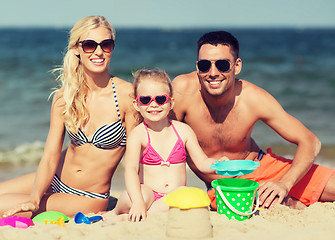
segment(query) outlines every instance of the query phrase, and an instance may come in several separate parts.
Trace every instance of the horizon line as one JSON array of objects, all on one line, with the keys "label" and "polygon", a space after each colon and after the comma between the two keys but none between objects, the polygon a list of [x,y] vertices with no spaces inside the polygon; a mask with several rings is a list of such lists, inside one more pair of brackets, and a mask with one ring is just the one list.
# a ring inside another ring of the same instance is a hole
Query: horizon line
[{"label": "horizon line", "polygon": [[[151,30],[149,29],[164,30],[186,30],[209,29],[215,29],[219,28],[232,29],[303,29],[301,30],[308,29],[335,29],[335,25],[306,25],[302,26],[286,25],[232,25],[222,26],[217,25],[197,26],[169,26],[171,27],[163,26],[143,26],[129,25],[113,26],[113,28],[118,29],[146,29]],[[52,29],[69,29],[73,27],[70,25],[35,25],[0,25],[0,29]]]}]

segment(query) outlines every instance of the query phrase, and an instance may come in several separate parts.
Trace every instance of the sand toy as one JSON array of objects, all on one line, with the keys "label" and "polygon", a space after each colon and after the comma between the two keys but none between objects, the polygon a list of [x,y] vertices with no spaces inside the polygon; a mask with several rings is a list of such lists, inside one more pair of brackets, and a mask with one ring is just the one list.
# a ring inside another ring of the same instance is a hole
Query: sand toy
[{"label": "sand toy", "polygon": [[45,223],[46,220],[48,223],[52,221],[53,222],[55,222],[59,220],[59,218],[63,217],[63,221],[64,223],[69,221],[71,219],[64,214],[60,212],[54,211],[46,211],[37,215],[32,219],[34,223],[38,222]]},{"label": "sand toy", "polygon": [[221,161],[211,165],[211,169],[214,169],[218,175],[227,176],[236,176],[245,175],[251,173],[258,167],[259,167],[259,163],[258,161],[246,160],[229,160],[227,161]]},{"label": "sand toy", "polygon": [[210,204],[210,200],[206,193],[202,190],[198,188],[190,187],[184,187],[178,189],[166,196],[163,200],[166,204],[170,206],[168,216],[168,220],[166,230],[166,235],[169,237],[186,238],[191,239],[208,238],[213,236],[212,227],[210,220],[209,211],[208,207]]},{"label": "sand toy", "polygon": [[11,226],[15,228],[21,228],[25,229],[29,227],[34,225],[33,221],[29,218],[22,217],[16,216],[10,216],[12,217],[7,217],[0,219],[0,226]]},{"label": "sand toy", "polygon": [[99,221],[103,219],[101,216],[86,217],[83,213],[79,212],[77,213],[76,214],[74,218],[75,223],[78,224],[84,223],[87,224],[91,224]]},{"label": "sand toy", "polygon": [[[218,213],[226,215],[229,219],[233,219],[241,221],[248,219],[256,212],[259,206],[259,200],[256,189],[258,188],[259,184],[253,180],[233,178],[214,179],[211,184],[215,190],[215,194]],[[221,161],[211,165],[211,168],[216,170],[217,174],[228,177],[244,175],[252,173],[259,165],[259,161],[245,160],[231,160],[227,161]],[[254,205],[254,201],[256,200],[255,208]]]},{"label": "sand toy", "polygon": [[51,221],[53,220],[49,221],[45,220],[45,222],[43,223],[48,224],[53,224],[57,225],[61,227],[65,227],[64,218],[65,217],[61,217],[55,221]]}]

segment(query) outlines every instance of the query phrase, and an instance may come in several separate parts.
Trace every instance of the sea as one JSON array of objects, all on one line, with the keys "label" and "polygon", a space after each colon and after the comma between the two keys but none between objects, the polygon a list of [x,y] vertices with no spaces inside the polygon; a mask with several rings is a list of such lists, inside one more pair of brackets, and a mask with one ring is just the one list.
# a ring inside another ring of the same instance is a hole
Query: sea
[{"label": "sea", "polygon": [[[271,93],[288,113],[294,116],[319,137],[323,145],[322,151],[315,162],[335,168],[335,29],[285,28],[235,28],[215,29],[211,28],[181,29],[150,29],[116,28],[116,46],[112,56],[110,73],[132,83],[132,72],[142,68],[157,68],[164,69],[172,79],[181,74],[194,71],[197,58],[196,51],[196,43],[202,34],[210,31],[223,30],[231,32],[240,41],[240,57],[243,63],[242,71],[238,77],[251,82]],[[56,76],[50,70],[61,66],[69,34],[69,28],[0,28],[0,182],[35,170],[41,157],[48,132],[51,101],[50,94],[59,83],[55,80]],[[258,122],[255,127],[252,136],[262,148],[272,147],[276,153],[289,157],[294,157],[295,145],[287,142],[264,123]],[[67,138],[64,147],[69,143]]]}]

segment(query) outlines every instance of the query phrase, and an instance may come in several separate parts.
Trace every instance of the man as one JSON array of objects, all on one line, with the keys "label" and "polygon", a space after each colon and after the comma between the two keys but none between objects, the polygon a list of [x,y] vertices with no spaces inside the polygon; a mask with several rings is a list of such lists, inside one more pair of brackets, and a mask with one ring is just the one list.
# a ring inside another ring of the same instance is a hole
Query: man
[{"label": "man", "polygon": [[[258,190],[261,205],[269,209],[279,203],[287,204],[291,207],[301,208],[302,204],[293,200],[297,199],[306,205],[319,201],[335,201],[335,170],[312,164],[320,151],[321,145],[319,139],[300,122],[283,110],[281,106],[269,93],[249,82],[235,77],[241,72],[242,62],[239,56],[239,44],[237,39],[228,32],[220,31],[207,33],[199,39],[197,48],[198,54],[197,71],[178,76],[173,80],[175,104],[174,111],[176,118],[189,124],[195,132],[201,146],[208,157],[218,158],[225,156],[232,160],[237,159],[242,159],[260,161],[260,166],[253,173],[240,177],[254,180],[260,183]],[[289,142],[296,144],[297,148],[293,161],[276,156],[269,148],[268,153],[263,152],[251,137],[252,131],[255,123],[261,120]],[[223,177],[215,174],[204,174],[197,169],[191,159],[188,160],[189,165],[199,178],[203,180],[209,189],[212,180]],[[211,189],[208,196],[215,198]]]}]

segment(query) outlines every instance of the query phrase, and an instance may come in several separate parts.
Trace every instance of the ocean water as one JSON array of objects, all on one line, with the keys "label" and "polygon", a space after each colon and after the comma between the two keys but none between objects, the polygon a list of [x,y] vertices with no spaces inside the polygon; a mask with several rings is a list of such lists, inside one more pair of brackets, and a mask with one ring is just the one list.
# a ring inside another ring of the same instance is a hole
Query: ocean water
[{"label": "ocean water", "polygon": [[[263,88],[272,94],[284,108],[288,112],[300,120],[319,137],[323,144],[323,148],[318,161],[330,166],[335,166],[335,40],[335,29],[224,29],[233,33],[240,40],[240,56],[243,62],[243,68],[239,77],[249,81]],[[54,75],[49,71],[61,64],[68,37],[68,29],[55,29],[15,28],[13,29],[0,29],[0,169],[10,175],[7,170],[10,165],[20,164],[22,171],[30,172],[31,166],[36,166],[41,156],[48,131],[51,100],[47,100],[52,90],[57,84]],[[203,33],[216,29],[185,29],[177,30],[155,29],[116,29],[116,45],[111,62],[111,73],[128,81],[132,81],[132,72],[142,68],[160,68],[165,69],[172,79],[180,74],[195,71],[196,53],[196,42]],[[260,123],[255,126],[253,136],[258,144],[265,148],[272,147],[277,151],[286,155],[291,156],[294,150],[272,130],[264,124]],[[6,178],[0,172],[0,180]]]}]

